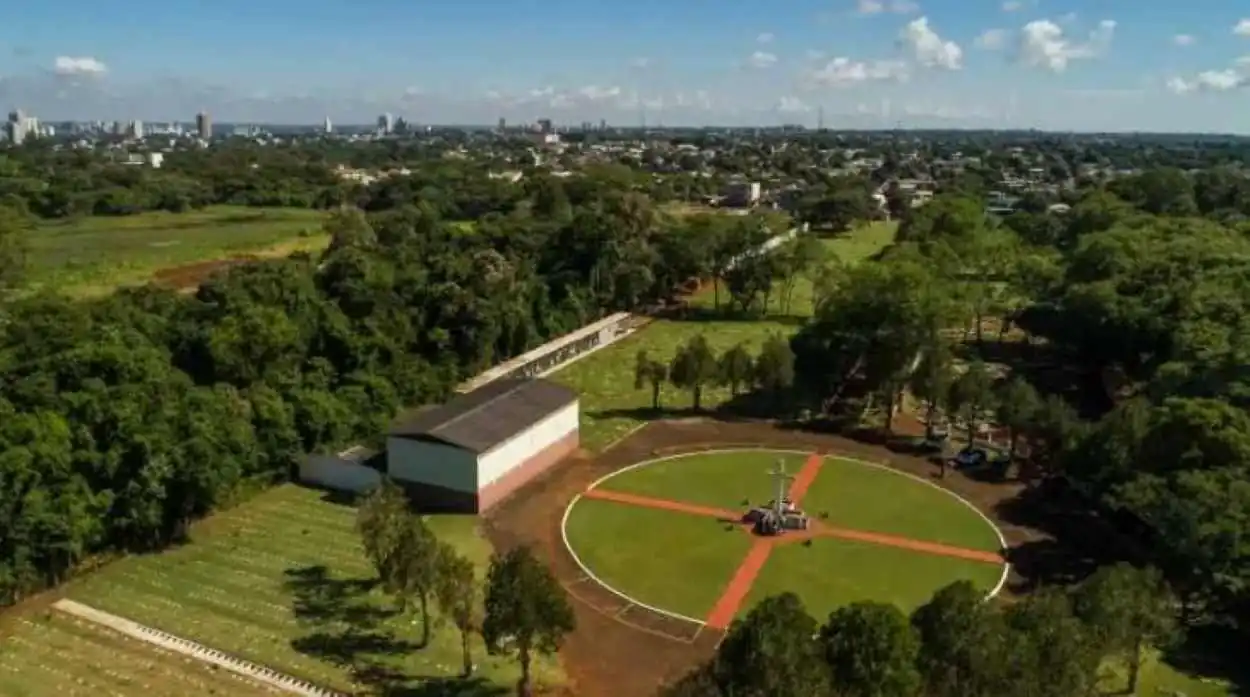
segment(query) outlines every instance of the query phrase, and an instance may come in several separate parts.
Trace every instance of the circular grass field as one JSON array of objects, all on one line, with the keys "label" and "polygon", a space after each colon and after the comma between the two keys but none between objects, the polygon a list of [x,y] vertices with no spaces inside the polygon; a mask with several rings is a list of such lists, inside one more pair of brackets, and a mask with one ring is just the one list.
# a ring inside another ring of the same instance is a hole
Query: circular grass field
[{"label": "circular grass field", "polygon": [[[564,537],[573,555],[597,581],[638,605],[695,622],[715,623],[713,616],[725,613],[726,592],[753,548],[766,542],[771,548],[749,587],[738,584],[740,615],[764,597],[786,591],[797,593],[812,614],[821,619],[837,607],[860,600],[891,601],[907,612],[927,601],[935,590],[957,580],[968,580],[989,593],[996,591],[1007,569],[997,556],[1004,544],[998,530],[973,507],[936,485],[885,467],[838,457],[768,450],[739,450],[693,454],[644,462],[604,478],[571,504],[564,517]],[[731,521],[752,505],[768,503],[776,489],[774,470],[780,461],[795,480],[800,506],[813,520],[812,531],[761,539]]]}]

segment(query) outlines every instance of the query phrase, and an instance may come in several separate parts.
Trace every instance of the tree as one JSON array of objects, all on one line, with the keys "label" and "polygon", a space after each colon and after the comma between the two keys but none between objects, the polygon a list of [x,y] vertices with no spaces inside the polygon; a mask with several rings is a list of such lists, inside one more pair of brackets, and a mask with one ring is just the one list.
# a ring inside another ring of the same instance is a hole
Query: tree
[{"label": "tree", "polygon": [[1041,399],[1031,384],[1019,376],[1014,376],[999,386],[994,401],[997,414],[997,422],[1008,430],[1009,446],[1009,461],[1014,462],[1016,457],[1021,436],[1027,432],[1034,423],[1041,408]]},{"label": "tree", "polygon": [[764,599],[743,618],[734,622],[721,644],[713,661],[712,673],[723,694],[738,697],[771,697],[777,695],[822,695],[828,691],[828,670],[821,659],[819,643],[814,640],[818,630],[817,623],[808,614],[799,598],[791,592]]},{"label": "tree", "polygon": [[658,411],[661,406],[661,398],[662,388],[669,376],[669,368],[661,362],[651,359],[645,350],[640,350],[636,356],[635,364],[634,383],[635,390],[651,387],[652,409]]},{"label": "tree", "polygon": [[1008,606],[1004,612],[1008,630],[1005,655],[1006,681],[1003,694],[1027,694],[1042,697],[1067,697],[1090,694],[1098,682],[1098,672],[1103,657],[1080,621],[1073,613],[1069,597],[1060,590],[1047,588],[1035,592],[1020,602]]},{"label": "tree", "polygon": [[949,399],[952,411],[965,426],[967,443],[970,447],[975,444],[975,436],[984,417],[993,404],[993,379],[984,363],[977,361],[970,363],[952,385]]},{"label": "tree", "polygon": [[558,650],[564,636],[575,629],[575,619],[565,591],[546,566],[539,561],[529,547],[521,546],[492,558],[486,585],[485,612],[482,633],[487,645],[492,651],[515,653],[521,669],[517,690],[520,697],[531,695],[531,663],[534,653],[552,655]]},{"label": "tree", "polygon": [[1128,666],[1128,692],[1136,695],[1144,653],[1147,647],[1167,647],[1175,637],[1178,629],[1177,602],[1160,573],[1151,567],[1142,569],[1122,563],[1100,569],[1077,588],[1074,595],[1074,609],[1104,654],[1123,658]]},{"label": "tree", "polygon": [[1003,671],[1003,662],[1009,660],[1001,651],[1005,629],[1000,617],[984,599],[984,594],[969,582],[960,581],[939,589],[928,603],[916,609],[910,620],[921,642],[917,663],[927,694],[932,697],[1000,697],[1005,693],[1000,690]]},{"label": "tree", "polygon": [[894,605],[870,602],[858,602],[834,611],[821,629],[820,638],[826,661],[831,669],[831,683],[836,694],[845,697],[913,697],[920,686],[920,676],[916,667],[919,645],[917,636],[907,617]]},{"label": "tree", "polygon": [[732,396],[737,396],[741,387],[751,382],[754,368],[754,360],[745,342],[740,342],[723,353],[718,360],[718,380],[720,384],[729,388]]},{"label": "tree", "polygon": [[23,280],[26,268],[26,254],[28,243],[28,233],[31,227],[31,219],[26,212],[0,201],[0,293],[19,286]]},{"label": "tree", "polygon": [[934,440],[939,412],[948,405],[955,376],[950,345],[939,337],[935,337],[924,349],[916,369],[910,376],[909,383],[912,393],[925,402],[925,436],[928,441]]},{"label": "tree", "polygon": [[696,411],[702,408],[702,395],[704,388],[716,381],[718,368],[716,358],[703,334],[692,336],[678,351],[672,360],[668,373],[670,381],[678,388],[690,391],[692,395],[693,407]]},{"label": "tree", "polygon": [[448,545],[439,545],[439,568],[434,589],[435,597],[442,612],[449,617],[460,633],[463,662],[462,676],[467,677],[472,675],[474,668],[471,651],[471,637],[481,630],[483,613],[481,587],[472,562]]},{"label": "tree", "polygon": [[773,334],[763,343],[760,354],[754,364],[754,384],[772,395],[774,406],[779,406],[787,390],[795,383],[795,357],[789,343],[779,335]]},{"label": "tree", "polygon": [[384,589],[399,600],[401,612],[406,612],[412,600],[416,600],[422,615],[422,629],[421,646],[428,645],[431,623],[428,602],[437,582],[440,562],[440,544],[421,517],[409,509],[406,496],[398,486],[388,481],[371,493],[359,510],[357,525],[362,535],[364,547],[379,574]]},{"label": "tree", "polygon": [[324,225],[325,233],[331,237],[330,242],[325,253],[327,257],[339,249],[367,249],[375,247],[377,243],[377,236],[363,212],[359,209],[352,207],[343,207],[332,212]]}]

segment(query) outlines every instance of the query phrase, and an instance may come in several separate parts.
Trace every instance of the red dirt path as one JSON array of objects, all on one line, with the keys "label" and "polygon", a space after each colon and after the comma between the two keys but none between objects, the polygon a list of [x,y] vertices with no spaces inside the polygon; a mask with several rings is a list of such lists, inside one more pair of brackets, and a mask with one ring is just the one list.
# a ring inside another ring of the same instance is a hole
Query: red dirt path
[{"label": "red dirt path", "polygon": [[749,594],[757,577],[762,570],[774,546],[773,539],[761,538],[755,541],[705,620],[706,625],[711,629],[723,630],[728,628],[737,614],[743,602]]},{"label": "red dirt path", "polygon": [[673,500],[665,499],[596,488],[584,492],[583,497],[608,501],[641,507],[668,511],[737,522],[742,514],[733,511]]}]

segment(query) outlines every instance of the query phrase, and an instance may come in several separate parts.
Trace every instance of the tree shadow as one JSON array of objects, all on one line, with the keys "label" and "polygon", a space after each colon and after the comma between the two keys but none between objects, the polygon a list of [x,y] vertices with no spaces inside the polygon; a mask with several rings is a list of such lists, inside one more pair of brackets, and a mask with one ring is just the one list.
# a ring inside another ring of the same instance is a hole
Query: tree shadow
[{"label": "tree shadow", "polygon": [[731,323],[738,322],[745,323],[768,322],[794,327],[802,326],[808,321],[806,316],[772,312],[746,312],[739,310],[733,310],[723,307],[719,309],[707,307],[684,305],[678,305],[665,308],[654,313],[657,317],[673,321],[688,322],[718,322]]},{"label": "tree shadow", "polygon": [[1182,640],[1165,652],[1162,657],[1170,666],[1185,674],[1200,679],[1212,678],[1229,682],[1232,695],[1243,697],[1250,695],[1250,665],[1245,660],[1245,656],[1250,655],[1250,639],[1235,629],[1227,626],[1199,625],[1188,629]]}]

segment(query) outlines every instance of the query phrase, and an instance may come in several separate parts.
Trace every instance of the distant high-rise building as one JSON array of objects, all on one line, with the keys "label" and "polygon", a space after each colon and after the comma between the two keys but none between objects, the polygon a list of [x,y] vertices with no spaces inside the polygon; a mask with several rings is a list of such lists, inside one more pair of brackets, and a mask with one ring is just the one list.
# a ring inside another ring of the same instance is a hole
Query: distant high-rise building
[{"label": "distant high-rise building", "polygon": [[328,116],[324,118],[323,131],[325,134],[329,134],[333,132],[333,126],[330,118]]},{"label": "distant high-rise building", "polygon": [[14,145],[20,145],[25,141],[28,136],[37,135],[38,123],[36,119],[27,116],[20,110],[14,110],[9,114],[5,129],[9,142]]},{"label": "distant high-rise building", "polygon": [[505,117],[500,117],[498,121],[498,132],[502,133],[506,131],[507,123]]},{"label": "distant high-rise building", "polygon": [[377,129],[381,134],[388,135],[392,134],[394,130],[394,116],[388,112],[379,116],[377,120]]},{"label": "distant high-rise building", "polygon": [[211,118],[208,112],[201,112],[196,115],[195,123],[196,125],[196,130],[199,138],[205,140],[211,140],[212,136],[212,123]]},{"label": "distant high-rise building", "polygon": [[539,128],[540,132],[544,134],[549,134],[554,132],[552,121],[549,119],[541,119],[537,121]]},{"label": "distant high-rise building", "polygon": [[136,120],[129,123],[129,137],[136,139],[142,139],[145,135],[145,131],[144,122]]},{"label": "distant high-rise building", "polygon": [[607,129],[607,124],[606,119],[601,119],[599,125],[599,130],[604,131],[608,130]]}]

